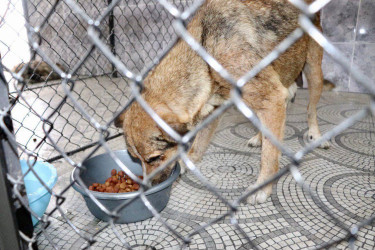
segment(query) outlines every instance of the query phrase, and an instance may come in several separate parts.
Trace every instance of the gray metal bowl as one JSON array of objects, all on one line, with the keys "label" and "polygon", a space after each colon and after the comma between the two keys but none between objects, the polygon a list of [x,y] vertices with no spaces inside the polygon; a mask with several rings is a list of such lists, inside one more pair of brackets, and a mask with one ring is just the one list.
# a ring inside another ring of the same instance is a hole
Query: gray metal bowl
[{"label": "gray metal bowl", "polygon": [[[83,165],[88,169],[80,175],[81,178],[87,187],[95,183],[104,183],[109,176],[112,169],[121,170],[108,153],[91,158],[83,162]],[[166,206],[169,199],[171,187],[174,181],[178,178],[180,171],[180,167],[177,162],[175,166],[167,180],[150,188],[145,194],[150,202],[158,212],[162,211]],[[127,206],[120,211],[120,216],[116,222],[121,224],[141,221],[149,218],[153,216],[151,212],[146,207],[139,196]],[[112,211],[121,204],[136,196],[137,192],[121,193],[104,193],[93,191],[89,191],[110,211]],[[95,217],[104,221],[109,221],[110,217],[105,214],[89,197],[78,183],[74,183],[72,187],[83,196],[90,211]],[[114,151],[115,155],[137,176],[142,175],[142,168],[139,160],[132,158],[125,149],[120,151]],[[71,183],[76,179],[79,172],[76,167],[71,174]]]}]

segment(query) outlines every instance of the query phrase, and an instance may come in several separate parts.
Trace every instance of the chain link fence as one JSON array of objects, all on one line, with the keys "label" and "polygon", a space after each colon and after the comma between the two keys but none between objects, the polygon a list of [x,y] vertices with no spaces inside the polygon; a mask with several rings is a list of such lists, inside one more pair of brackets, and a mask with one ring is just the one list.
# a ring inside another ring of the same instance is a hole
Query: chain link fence
[{"label": "chain link fence", "polygon": [[[101,21],[101,35],[104,42],[114,54],[126,59],[126,63],[130,70],[140,73],[145,65],[149,65],[160,53],[176,36],[171,25],[173,17],[156,2],[135,1],[128,4],[122,3],[115,7],[111,13]],[[35,27],[42,26],[39,37],[34,39],[40,44],[40,50],[45,53],[47,57],[61,69],[67,72],[80,62],[90,49],[90,41],[85,31],[89,25],[76,14],[65,2],[57,3],[53,1],[30,1],[27,5],[27,13],[30,26]],[[72,93],[80,104],[96,119],[101,123],[109,119],[129,97],[129,83],[124,77],[117,73],[115,66],[99,50],[93,50],[72,77],[79,86],[73,89]],[[56,125],[49,134],[64,151],[73,153],[87,147],[95,145],[98,139],[95,129],[85,117],[75,109],[73,103],[67,100],[57,111],[50,121]],[[33,71],[26,74],[24,94],[30,106],[37,107],[40,115],[47,116],[54,110],[65,96],[59,81],[51,75],[41,76],[36,69],[43,66],[40,54],[35,54],[32,61],[36,61],[36,65],[31,67]],[[43,139],[42,122],[32,122],[38,119],[38,115],[30,112],[27,104],[21,100],[15,104],[13,118],[16,135],[19,143],[27,149],[35,152],[41,159],[52,161],[61,157],[49,141]],[[8,31],[13,39],[4,39],[2,56],[4,65],[14,65],[14,61],[20,64],[29,62],[28,57],[24,58],[17,50],[22,47],[24,54],[29,54],[28,47],[28,40],[24,27],[15,27],[14,20],[6,20],[6,15],[1,25],[3,29]],[[110,2],[102,1],[79,1],[79,7],[87,10],[89,16],[96,17],[107,7]],[[23,15],[20,1],[9,1],[7,16],[13,15],[22,21]],[[17,98],[17,91],[13,83],[14,79],[6,77],[11,88],[10,93],[11,98]],[[111,127],[112,138],[120,135],[121,131]],[[188,6],[189,1],[176,1],[177,6]],[[102,92],[101,96],[96,93],[99,88]],[[39,97],[47,94],[50,98]],[[14,42],[19,37],[24,40]],[[41,78],[35,83],[35,78]]]},{"label": "chain link fence", "polygon": [[[243,76],[236,79],[194,39],[187,29],[187,24],[196,11],[204,4],[204,0],[188,1],[172,1],[162,0],[146,2],[140,0],[76,1],[69,0],[45,1],[8,1],[5,16],[13,11],[24,18],[26,29],[14,25],[5,18],[1,19],[0,29],[8,28],[26,45],[31,57],[26,60],[14,51],[13,41],[1,42],[6,52],[1,55],[2,89],[9,88],[9,104],[0,111],[0,128],[4,133],[14,154],[29,160],[29,170],[34,173],[32,159],[39,159],[51,161],[62,158],[73,167],[85,171],[82,163],[100,148],[111,154],[107,141],[122,134],[113,125],[115,118],[129,107],[133,102],[137,102],[171,138],[177,142],[179,149],[173,160],[181,160],[203,185],[228,207],[227,212],[193,230],[189,235],[183,235],[161,217],[150,204],[144,193],[150,186],[151,177],[140,182],[141,188],[136,197],[140,197],[159,221],[187,246],[192,236],[225,218],[229,218],[231,223],[255,250],[259,248],[237,222],[236,213],[240,204],[263,187],[290,173],[296,182],[311,198],[314,202],[346,235],[318,247],[327,248],[346,240],[353,249],[358,232],[364,227],[372,223],[374,216],[350,227],[328,208],[305,182],[299,168],[305,156],[320,145],[366,117],[374,115],[375,107],[374,98],[367,107],[344,121],[326,133],[319,139],[310,143],[297,152],[287,147],[263,126],[253,111],[242,100],[241,91],[243,86],[274,61],[306,33],[311,37],[340,65],[351,74],[353,78],[365,88],[371,96],[375,97],[375,85],[357,69],[350,69],[350,63],[324,36],[312,23],[312,17],[331,1],[317,0],[308,5],[302,0],[288,1],[301,10],[298,27],[256,66]],[[290,163],[267,181],[242,194],[238,199],[229,202],[204,176],[188,156],[188,147],[197,133],[206,127],[231,107],[235,107],[285,155],[289,158]],[[204,120],[184,135],[180,135],[161,119],[142,97],[143,81],[152,68],[158,64],[177,42],[182,40],[187,43],[211,68],[232,85],[231,97]],[[85,188],[87,195],[112,218],[102,229],[90,235],[75,226],[61,208],[61,204],[68,201],[63,196],[72,185],[57,193],[43,184],[56,199],[56,208],[40,218],[28,208],[29,212],[40,220],[41,226],[30,236],[20,233],[22,239],[32,245],[43,233],[53,247],[57,248],[46,230],[50,224],[50,215],[59,213],[75,232],[87,242],[87,248],[95,244],[99,233],[109,226],[126,248],[132,248],[125,237],[115,228],[119,210],[108,211],[101,206],[99,201]],[[46,62],[61,79],[51,80],[51,74],[38,83],[32,85],[34,71],[26,78],[21,76],[28,69],[29,61]],[[8,180],[12,183],[12,194],[28,209],[22,195],[24,189],[23,178],[27,173],[16,178],[8,174]],[[14,58],[24,63],[16,74],[7,64],[7,58]],[[70,157],[73,153],[94,146],[88,155],[78,161]],[[9,128],[7,120],[11,116],[13,121],[14,135]],[[151,176],[167,167],[169,162],[157,168]],[[96,96],[98,88],[104,95]],[[50,99],[40,99],[42,93]],[[79,177],[76,182],[84,186]],[[127,205],[122,203],[121,210]],[[119,166],[125,170],[126,166]]]}]

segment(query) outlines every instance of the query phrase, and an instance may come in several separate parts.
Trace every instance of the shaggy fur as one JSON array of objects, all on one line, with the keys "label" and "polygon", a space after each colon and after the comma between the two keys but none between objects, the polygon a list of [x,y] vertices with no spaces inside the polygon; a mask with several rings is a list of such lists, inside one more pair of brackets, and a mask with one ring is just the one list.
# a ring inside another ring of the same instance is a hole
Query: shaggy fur
[{"label": "shaggy fur", "polygon": [[[235,77],[239,78],[256,65],[298,26],[299,11],[286,0],[208,0],[196,14],[188,26],[189,33],[222,65]],[[184,134],[200,122],[225,100],[229,98],[231,86],[183,41],[180,41],[151,73],[145,79],[145,86],[142,96],[158,115],[179,133]],[[288,89],[303,70],[309,83],[310,102],[308,108],[309,139],[314,140],[321,136],[318,126],[316,114],[316,106],[320,98],[323,86],[323,77],[321,66],[323,52],[319,45],[305,35],[278,59],[245,85],[243,89],[243,101],[256,112],[261,121],[279,140],[283,139]],[[149,116],[137,103],[133,103],[129,109],[118,118],[117,125],[123,125],[128,150],[134,156],[140,158],[147,173],[151,172],[176,153],[177,145]],[[280,151],[266,138],[258,135],[253,144],[262,145],[261,166],[257,184],[264,182],[278,171]],[[189,153],[191,160],[198,161],[206,149],[217,125],[216,121],[198,133]],[[269,185],[248,199],[252,203],[260,203],[265,201],[272,191],[272,185]],[[320,29],[320,15],[316,16],[315,25]]]}]

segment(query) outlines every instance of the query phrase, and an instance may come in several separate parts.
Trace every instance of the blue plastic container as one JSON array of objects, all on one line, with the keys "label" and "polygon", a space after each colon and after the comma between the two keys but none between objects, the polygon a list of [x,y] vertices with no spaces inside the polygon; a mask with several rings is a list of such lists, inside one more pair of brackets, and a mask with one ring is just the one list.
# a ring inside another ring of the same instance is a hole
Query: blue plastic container
[{"label": "blue plastic container", "polygon": [[[31,171],[25,176],[24,180],[27,196],[29,201],[29,205],[32,211],[36,213],[40,217],[43,215],[47,208],[50,201],[51,195],[43,185],[39,181],[35,175]],[[53,188],[57,181],[57,172],[54,166],[48,163],[44,162],[38,162],[34,165],[33,169],[46,185],[51,189]],[[23,174],[26,173],[29,168],[27,164],[26,160],[20,160],[21,167]],[[32,221],[34,226],[38,223],[38,219],[32,216]]]}]

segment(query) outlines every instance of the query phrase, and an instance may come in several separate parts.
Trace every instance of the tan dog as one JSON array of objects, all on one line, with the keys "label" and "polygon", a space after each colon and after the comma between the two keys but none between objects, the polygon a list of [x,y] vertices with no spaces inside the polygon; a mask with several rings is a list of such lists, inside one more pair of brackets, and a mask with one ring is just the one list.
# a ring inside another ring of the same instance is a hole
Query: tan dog
[{"label": "tan dog", "polygon": [[[196,14],[188,26],[189,33],[222,65],[236,78],[240,78],[270,52],[297,27],[299,11],[285,0],[208,0]],[[142,96],[158,115],[179,133],[184,134],[200,122],[225,100],[229,98],[231,86],[184,42],[180,41],[151,73],[145,79],[145,87]],[[309,83],[310,100],[308,110],[309,139],[315,140],[321,136],[317,123],[316,106],[320,98],[323,86],[323,76],[321,66],[323,50],[311,39],[306,34],[284,54],[244,86],[243,91],[243,101],[256,112],[261,121],[279,140],[283,140],[288,90],[303,69]],[[132,155],[141,159],[148,174],[176,153],[177,145],[150,117],[137,103],[133,103],[129,109],[117,119],[117,125],[123,125],[127,147]],[[258,135],[251,144],[257,145],[262,143],[261,167],[257,184],[264,182],[279,170],[279,150],[267,139]],[[217,125],[217,121],[198,133],[189,153],[190,158],[194,161],[199,160],[206,149]],[[248,199],[252,203],[260,203],[265,201],[272,191],[272,185],[269,185]],[[315,24],[320,30],[320,15],[315,19]]]}]

